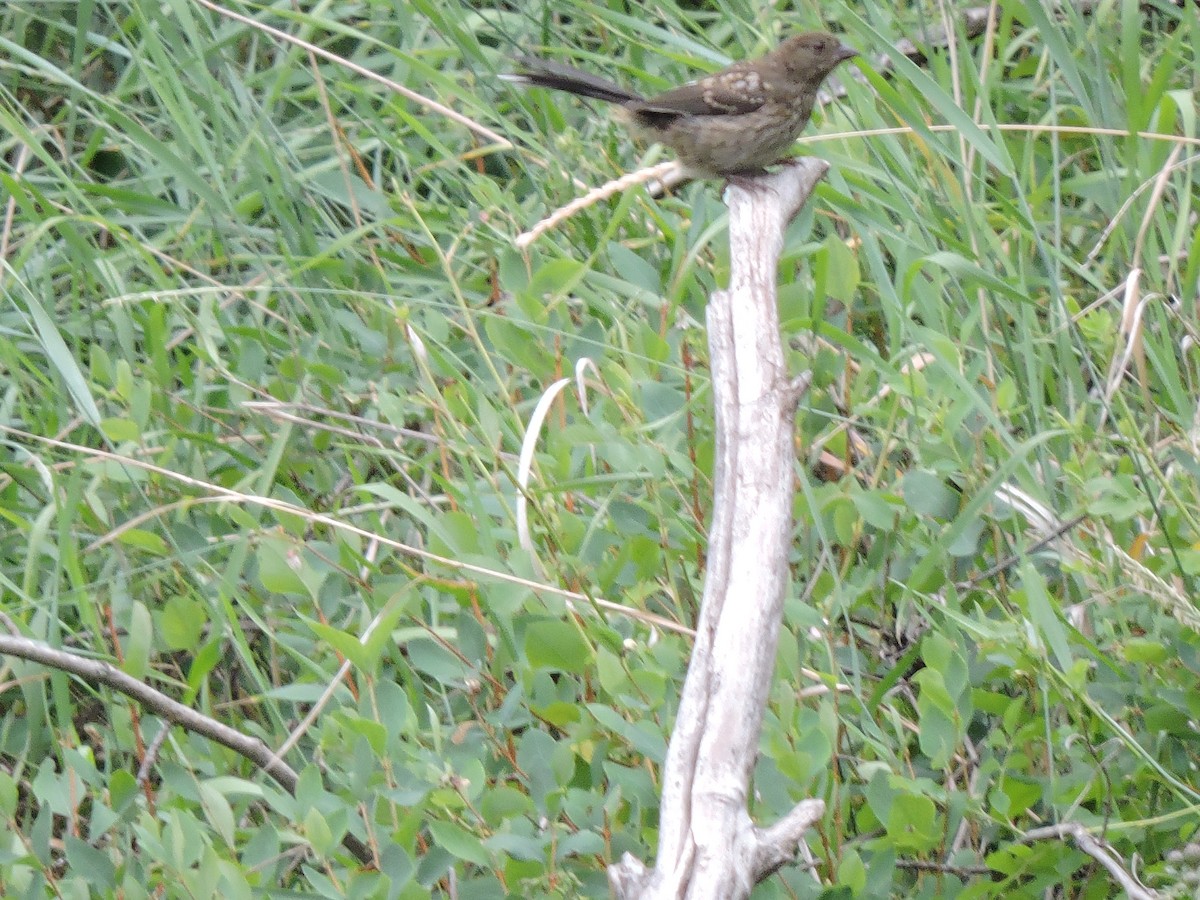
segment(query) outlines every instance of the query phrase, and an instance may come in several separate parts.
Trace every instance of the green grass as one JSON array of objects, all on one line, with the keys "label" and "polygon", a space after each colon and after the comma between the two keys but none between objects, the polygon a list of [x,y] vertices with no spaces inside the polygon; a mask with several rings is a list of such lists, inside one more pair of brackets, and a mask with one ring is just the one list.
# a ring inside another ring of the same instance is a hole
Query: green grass
[{"label": "green grass", "polygon": [[[116,666],[218,720],[278,748],[313,713],[284,759],[302,774],[294,799],[233,752],[173,727],[141,787],[134,778],[163,721],[125,698],[7,656],[0,666],[0,894],[7,896],[607,896],[605,866],[626,851],[653,858],[661,764],[691,644],[685,634],[592,609],[595,597],[691,626],[701,594],[713,439],[702,311],[729,268],[719,184],[695,183],[657,200],[638,189],[576,214],[521,253],[511,239],[584,191],[657,156],[633,145],[605,109],[496,80],[520,51],[572,60],[650,93],[768,47],[787,29],[831,26],[864,52],[863,75],[817,115],[802,144],[833,168],[787,236],[780,301],[793,370],[815,373],[798,425],[794,581],[755,781],[755,818],[767,825],[804,796],[828,801],[812,872],[791,866],[756,889],[755,897],[1108,897],[1118,891],[1108,873],[1068,840],[1021,840],[1044,825],[1082,823],[1150,886],[1186,895],[1181,851],[1196,832],[1198,485],[1195,320],[1200,263],[1197,104],[1200,22],[1189,7],[1113,3],[1055,18],[1040,4],[1003,4],[993,30],[914,64],[888,48],[943,22],[942,9],[887,5],[778,9],[732,0],[691,7],[558,2],[500,8],[443,1],[225,6],[328,51],[323,57],[187,0],[8,4],[0,14],[0,540],[0,608],[24,635]],[[539,396],[588,358],[588,411],[567,391],[540,434],[530,501],[532,552],[519,546],[516,457]],[[476,130],[352,70],[349,62],[467,116]],[[380,854],[380,871],[363,871],[339,845],[349,831]],[[1078,515],[1082,523],[1048,543],[1047,532]],[[971,579],[1010,556],[1017,561],[992,578]],[[886,79],[871,68],[880,54],[896,66]]]}]

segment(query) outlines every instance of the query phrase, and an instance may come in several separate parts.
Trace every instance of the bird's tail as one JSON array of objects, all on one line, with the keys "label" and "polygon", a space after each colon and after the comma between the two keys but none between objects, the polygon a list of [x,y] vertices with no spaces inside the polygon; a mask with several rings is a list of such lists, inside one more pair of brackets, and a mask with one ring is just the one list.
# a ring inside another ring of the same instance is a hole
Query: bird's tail
[{"label": "bird's tail", "polygon": [[532,57],[520,57],[518,71],[499,75],[502,80],[563,91],[577,95],[617,104],[643,101],[642,97],[608,80],[565,64]]}]

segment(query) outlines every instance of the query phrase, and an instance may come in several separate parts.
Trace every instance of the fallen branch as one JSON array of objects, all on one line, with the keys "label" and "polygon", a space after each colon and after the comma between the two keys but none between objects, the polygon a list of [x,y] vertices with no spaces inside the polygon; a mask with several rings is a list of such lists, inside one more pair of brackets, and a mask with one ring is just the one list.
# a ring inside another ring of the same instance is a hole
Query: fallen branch
[{"label": "fallen branch", "polygon": [[1109,846],[1078,823],[1065,823],[1032,830],[1022,836],[1022,842],[1027,843],[1037,840],[1072,840],[1077,848],[1094,859],[1109,872],[1131,900],[1157,900],[1161,895],[1157,892],[1147,888],[1132,874],[1125,869],[1120,858]]},{"label": "fallen branch", "polygon": [[[90,684],[106,686],[135,700],[166,722],[207,738],[239,754],[267,773],[289,793],[294,794],[298,779],[296,771],[275,757],[274,751],[262,741],[223,724],[169,697],[104,661],[86,658],[18,635],[0,634],[0,654],[17,657],[74,675]],[[361,864],[374,866],[374,855],[369,847],[348,832],[342,839],[343,845]],[[15,630],[15,626],[4,617],[7,626]]]}]

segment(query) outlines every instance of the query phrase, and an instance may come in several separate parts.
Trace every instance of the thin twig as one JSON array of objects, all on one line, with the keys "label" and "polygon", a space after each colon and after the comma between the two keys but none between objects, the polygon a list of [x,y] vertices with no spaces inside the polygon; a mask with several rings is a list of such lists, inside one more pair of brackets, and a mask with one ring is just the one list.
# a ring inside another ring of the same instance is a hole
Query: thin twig
[{"label": "thin twig", "polygon": [[964,591],[973,589],[983,582],[989,580],[1012,566],[1018,562],[1048,545],[1058,539],[1084,521],[1088,516],[1081,514],[1059,526],[1021,553],[1011,555],[998,562],[983,572],[965,581],[959,582],[954,586],[958,589]]}]

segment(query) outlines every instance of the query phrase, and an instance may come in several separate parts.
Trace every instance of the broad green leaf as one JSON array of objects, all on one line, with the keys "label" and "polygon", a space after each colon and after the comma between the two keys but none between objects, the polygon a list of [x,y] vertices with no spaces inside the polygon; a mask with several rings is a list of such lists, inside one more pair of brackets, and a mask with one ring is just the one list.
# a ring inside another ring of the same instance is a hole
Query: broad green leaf
[{"label": "broad green leaf", "polygon": [[525,655],[533,667],[580,674],[591,668],[593,659],[593,651],[575,624],[553,620],[542,620],[530,624],[525,633],[524,644]]}]

